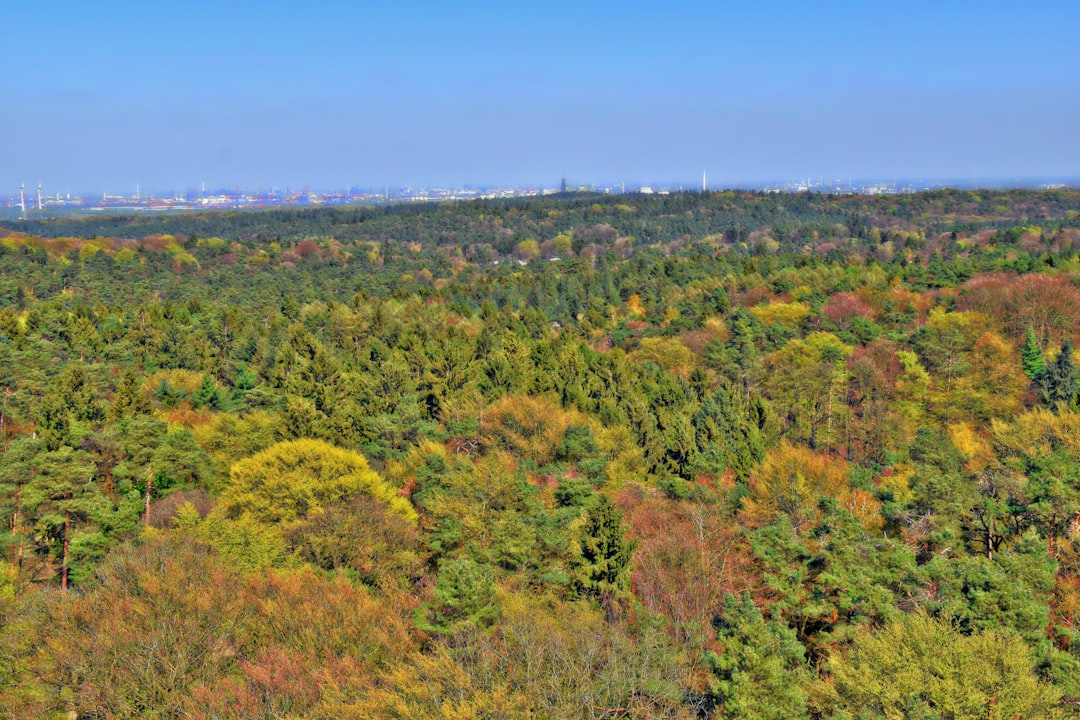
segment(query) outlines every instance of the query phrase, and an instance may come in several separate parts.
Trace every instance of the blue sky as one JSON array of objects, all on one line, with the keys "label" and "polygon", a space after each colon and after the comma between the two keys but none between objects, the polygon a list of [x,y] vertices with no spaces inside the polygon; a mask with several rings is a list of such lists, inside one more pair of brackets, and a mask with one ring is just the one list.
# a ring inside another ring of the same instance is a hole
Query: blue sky
[{"label": "blue sky", "polygon": [[47,192],[163,190],[193,187],[356,186],[578,182],[698,182],[703,168],[715,186],[809,177],[1024,178],[1080,174],[1080,2],[1071,0],[903,2],[691,2],[669,7],[647,2],[254,2],[54,0],[0,4],[4,69],[0,79],[0,196],[41,181]]}]

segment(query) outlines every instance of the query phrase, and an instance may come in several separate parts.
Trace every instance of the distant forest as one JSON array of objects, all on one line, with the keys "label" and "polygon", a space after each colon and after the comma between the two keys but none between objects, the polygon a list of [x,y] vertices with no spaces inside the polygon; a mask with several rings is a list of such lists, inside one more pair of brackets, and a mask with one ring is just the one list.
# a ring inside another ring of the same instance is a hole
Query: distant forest
[{"label": "distant forest", "polygon": [[517,200],[0,222],[0,711],[11,718],[715,718],[847,720],[1080,717],[1080,409],[1076,347],[1080,337],[1080,191],[946,191],[890,196],[726,192],[659,195],[568,194]]}]

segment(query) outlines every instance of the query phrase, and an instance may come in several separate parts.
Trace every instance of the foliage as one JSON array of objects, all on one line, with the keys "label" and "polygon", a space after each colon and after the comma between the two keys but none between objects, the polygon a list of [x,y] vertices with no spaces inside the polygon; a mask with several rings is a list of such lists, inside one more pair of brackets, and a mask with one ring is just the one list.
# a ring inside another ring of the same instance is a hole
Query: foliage
[{"label": "foliage", "polygon": [[500,610],[494,589],[494,578],[492,570],[464,556],[447,560],[441,563],[433,601],[429,606],[421,608],[417,621],[420,627],[431,632],[455,634],[472,629],[487,629],[498,619]]},{"label": "foliage", "polygon": [[[726,192],[617,197],[578,192],[523,200],[20,221],[0,230],[0,712],[11,717],[657,717],[950,717],[950,706],[927,688],[946,678],[956,703],[1022,695],[1033,704],[1009,713],[1048,717],[1080,701],[1080,581],[1076,572],[1080,503],[1080,418],[1073,348],[1080,332],[1080,192],[947,190],[891,196]],[[886,709],[882,678],[895,671],[919,688]],[[926,635],[936,643],[932,659],[915,662],[904,638]],[[871,658],[877,641],[909,663],[902,672]]]},{"label": "foliage", "polygon": [[231,470],[230,484],[223,494],[220,508],[227,518],[249,517],[260,523],[287,527],[311,516],[330,505],[364,493],[387,505],[388,510],[414,523],[417,516],[411,505],[371,469],[361,454],[339,448],[318,440],[297,440],[280,442],[234,465]]},{"label": "foliage", "polygon": [[579,592],[598,601],[611,621],[616,615],[616,603],[621,600],[629,588],[629,578],[628,567],[634,551],[633,543],[626,539],[620,512],[615,504],[605,495],[597,495],[594,505],[587,510],[577,538],[577,551],[572,557],[572,567]]},{"label": "foliage", "polygon": [[776,720],[807,717],[806,696],[801,686],[808,682],[803,648],[792,630],[775,622],[766,621],[747,594],[738,598],[728,594],[714,622],[722,650],[708,655],[712,676],[709,692],[710,698],[724,716],[744,718],[751,720]]},{"label": "foliage", "polygon": [[879,631],[861,636],[848,656],[835,658],[830,664],[832,679],[822,690],[822,705],[832,711],[831,718],[896,718],[903,717],[971,719],[990,717],[1062,717],[1058,692],[1037,679],[1032,654],[1017,634],[1002,628],[964,635],[947,622],[918,613],[898,618]]}]

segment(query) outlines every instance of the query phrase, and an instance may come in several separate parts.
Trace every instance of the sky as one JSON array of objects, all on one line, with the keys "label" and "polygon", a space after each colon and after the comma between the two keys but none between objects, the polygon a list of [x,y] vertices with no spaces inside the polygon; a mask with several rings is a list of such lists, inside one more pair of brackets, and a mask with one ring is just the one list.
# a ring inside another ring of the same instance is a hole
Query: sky
[{"label": "sky", "polygon": [[260,2],[52,0],[0,3],[0,196],[42,183],[45,192],[142,192],[210,188],[439,186],[586,183],[699,183],[705,169],[712,188],[805,178],[1023,179],[1080,175],[1080,3],[1075,0],[874,2],[759,0],[661,3],[596,1],[458,2],[268,1]]}]

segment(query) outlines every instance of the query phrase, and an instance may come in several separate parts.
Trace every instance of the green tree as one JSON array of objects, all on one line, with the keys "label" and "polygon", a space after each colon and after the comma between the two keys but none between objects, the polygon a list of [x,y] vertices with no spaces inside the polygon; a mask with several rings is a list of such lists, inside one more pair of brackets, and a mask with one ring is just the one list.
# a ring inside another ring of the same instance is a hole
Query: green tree
[{"label": "green tree", "polygon": [[141,391],[138,375],[132,370],[126,370],[117,386],[106,414],[108,420],[114,422],[139,414],[149,413],[151,409],[150,404]]},{"label": "green tree", "polygon": [[725,597],[723,609],[718,613],[713,623],[722,649],[707,656],[711,673],[708,694],[718,716],[754,720],[796,720],[807,717],[807,698],[803,689],[809,678],[805,662],[805,651],[794,632],[783,624],[765,619],[747,594],[738,598],[730,594]]},{"label": "green tree", "polygon": [[489,567],[463,556],[446,560],[441,564],[432,602],[421,607],[417,616],[417,625],[426,631],[453,635],[469,629],[485,629],[494,624],[500,615],[500,607],[495,594],[493,573]]},{"label": "green tree", "polygon": [[1046,370],[1046,361],[1043,351],[1036,338],[1034,331],[1029,327],[1027,334],[1025,343],[1021,349],[1021,356],[1023,369],[1026,375],[1033,381],[1038,381]]},{"label": "green tree", "polygon": [[24,488],[25,504],[28,516],[34,520],[34,531],[37,542],[45,547],[57,565],[56,570],[62,589],[67,590],[73,569],[78,577],[89,568],[81,566],[83,561],[95,559],[102,554],[101,537],[95,523],[104,517],[108,509],[108,503],[98,490],[94,482],[95,466],[87,453],[64,446],[57,450],[44,453],[34,460],[37,472]]},{"label": "green tree", "polygon": [[634,551],[634,544],[625,537],[621,514],[613,501],[605,495],[599,494],[594,505],[587,511],[579,534],[577,551],[572,561],[576,584],[581,594],[596,599],[604,610],[609,622],[613,622],[617,614],[617,602],[624,598],[629,588],[629,578],[628,567]]},{"label": "green tree", "polygon": [[216,410],[220,410],[225,409],[224,404],[226,399],[224,394],[210,375],[204,374],[201,379],[200,384],[196,389],[192,397],[192,404],[198,408],[208,408]]},{"label": "green tree", "polygon": [[1072,356],[1072,345],[1070,340],[1066,339],[1063,343],[1061,349],[1053,363],[1047,366],[1046,371],[1040,377],[1038,384],[1045,401],[1052,406],[1062,405],[1067,407],[1073,405],[1077,398],[1077,373]]},{"label": "green tree", "polygon": [[730,468],[741,480],[746,478],[753,467],[763,459],[767,440],[765,426],[769,424],[769,411],[763,399],[757,398],[749,402],[744,402],[740,394],[723,387],[707,396],[692,420],[698,452],[695,462],[695,470],[718,475]]}]

